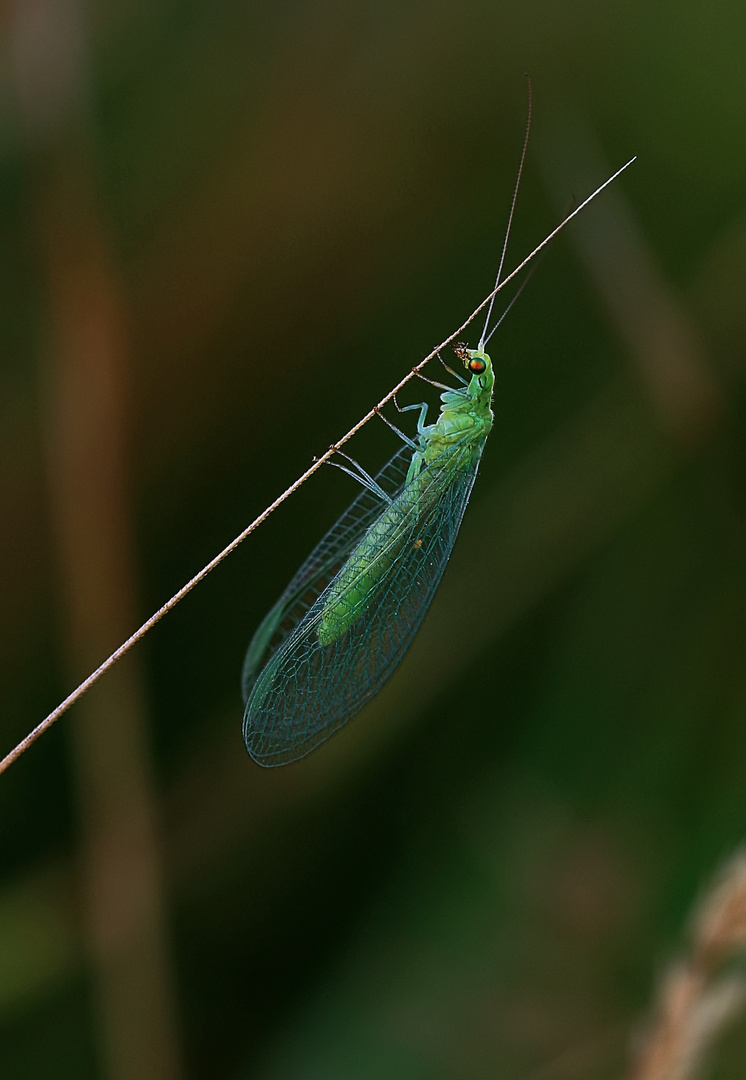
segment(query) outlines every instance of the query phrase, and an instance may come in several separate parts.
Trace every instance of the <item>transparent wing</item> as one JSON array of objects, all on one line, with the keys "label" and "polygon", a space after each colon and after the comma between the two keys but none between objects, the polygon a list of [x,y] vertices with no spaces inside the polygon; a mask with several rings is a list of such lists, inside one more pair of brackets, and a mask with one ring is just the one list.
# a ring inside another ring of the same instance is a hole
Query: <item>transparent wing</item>
[{"label": "transparent wing", "polygon": [[[368,489],[363,489],[314,549],[294,576],[281,596],[257,629],[246,653],[242,671],[242,695],[246,702],[261,669],[300,622],[336,574],[342,564],[372,523],[382,512],[385,504]],[[412,456],[411,447],[403,446],[389,461],[374,478],[378,485],[393,499],[402,490]]]},{"label": "transparent wing", "polygon": [[322,592],[260,672],[246,707],[243,728],[247,748],[254,760],[263,765],[281,765],[303,757],[342,726],[379,690],[400,662],[427,611],[451,553],[477,471],[483,443],[471,451],[465,464],[457,451],[450,462],[444,454],[408,486],[417,484],[416,499],[405,487],[390,510],[401,514],[394,534],[385,548],[375,554],[385,568],[357,620],[335,640],[324,647],[319,640],[318,627],[330,585]]}]

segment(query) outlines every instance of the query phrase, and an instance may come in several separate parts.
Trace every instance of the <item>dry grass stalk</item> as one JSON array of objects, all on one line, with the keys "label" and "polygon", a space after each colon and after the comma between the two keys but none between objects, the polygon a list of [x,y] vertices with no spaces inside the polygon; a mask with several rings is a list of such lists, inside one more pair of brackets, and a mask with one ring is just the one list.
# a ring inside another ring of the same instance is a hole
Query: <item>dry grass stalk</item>
[{"label": "dry grass stalk", "polygon": [[690,953],[671,967],[662,981],[652,1023],[640,1046],[632,1073],[633,1080],[692,1080],[700,1075],[708,1054],[720,1033],[737,1015],[746,1001],[746,979],[741,973],[722,973],[724,964],[746,948],[746,851],[739,851],[726,865],[695,911],[692,928]]}]

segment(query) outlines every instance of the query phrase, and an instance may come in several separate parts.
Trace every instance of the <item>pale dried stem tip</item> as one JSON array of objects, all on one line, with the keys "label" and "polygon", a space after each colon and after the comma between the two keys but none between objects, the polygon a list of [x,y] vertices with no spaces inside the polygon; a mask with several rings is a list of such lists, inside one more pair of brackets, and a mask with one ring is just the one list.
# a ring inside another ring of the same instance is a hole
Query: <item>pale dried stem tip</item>
[{"label": "pale dried stem tip", "polygon": [[695,956],[702,967],[714,968],[735,953],[746,949],[746,850],[740,850],[725,866],[695,913],[693,928],[693,943]]},{"label": "pale dried stem tip", "polygon": [[692,945],[688,956],[674,964],[663,979],[651,1025],[638,1052],[632,1075],[635,1080],[691,1080],[700,1075],[708,1053],[727,1024],[734,1019],[746,1001],[746,979],[740,974],[719,974],[723,964],[746,949],[746,852],[740,851],[727,864],[696,910],[692,930]]}]

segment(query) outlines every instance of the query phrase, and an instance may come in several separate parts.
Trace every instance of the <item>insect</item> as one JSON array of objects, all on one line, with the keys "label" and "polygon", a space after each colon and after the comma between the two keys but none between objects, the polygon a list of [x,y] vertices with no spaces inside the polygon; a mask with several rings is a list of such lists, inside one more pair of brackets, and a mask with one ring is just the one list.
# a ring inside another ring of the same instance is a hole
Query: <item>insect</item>
[{"label": "insect", "polygon": [[[250,756],[262,766],[277,766],[301,759],[340,728],[377,693],[402,660],[429,607],[453,549],[492,424],[493,366],[485,347],[501,320],[488,332],[494,301],[493,293],[477,349],[461,344],[453,346],[471,378],[465,379],[440,360],[459,384],[455,389],[421,376],[441,389],[439,415],[433,424],[426,424],[428,404],[411,405],[399,411],[420,410],[415,441],[378,413],[402,440],[403,446],[374,478],[349,457],[354,470],[338,465],[362,484],[363,490],[312,552],[258,628],[248,648],[241,675],[244,702],[243,735]],[[500,282],[525,157],[531,118],[530,80],[528,122],[495,284]],[[508,307],[508,311],[527,282],[527,277]]]},{"label": "insect", "polygon": [[[361,483],[363,490],[312,552],[258,628],[247,651],[241,676],[244,701],[243,735],[250,756],[262,766],[278,766],[304,757],[351,719],[380,689],[401,661],[428,610],[453,549],[492,424],[493,364],[485,348],[501,319],[488,331],[494,299],[501,276],[526,150],[528,125],[495,285],[478,347],[453,346],[470,376],[467,380],[443,364],[459,383],[456,388],[434,382],[441,390],[439,415],[433,423],[427,424],[428,404],[411,405],[399,411],[419,410],[416,439],[410,439],[376,409],[404,444],[374,478],[344,453],[352,468],[335,463]],[[633,161],[634,157],[565,218],[559,229]],[[528,282],[526,277],[502,317]],[[554,232],[532,254],[544,247]]]},{"label": "insect", "polygon": [[244,715],[243,734],[250,755],[261,765],[281,765],[301,758],[345,724],[377,692],[399,664],[429,607],[453,548],[493,421],[491,404],[494,384],[493,364],[482,343],[474,350],[461,345],[455,348],[471,377],[467,380],[453,372],[460,384],[457,388],[442,387],[440,413],[435,423],[427,425],[427,403],[406,407],[420,411],[415,442],[396,429],[405,444],[373,479],[356,464],[356,471],[339,466],[362,482],[363,490],[310,555],[258,629],[247,652],[243,670]]}]

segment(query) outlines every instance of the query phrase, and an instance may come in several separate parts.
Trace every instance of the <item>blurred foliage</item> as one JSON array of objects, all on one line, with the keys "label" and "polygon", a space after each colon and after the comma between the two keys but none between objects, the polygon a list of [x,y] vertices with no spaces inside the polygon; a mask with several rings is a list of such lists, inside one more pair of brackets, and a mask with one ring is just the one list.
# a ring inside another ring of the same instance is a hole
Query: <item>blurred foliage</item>
[{"label": "blurred foliage", "polygon": [[[74,608],[58,521],[83,530],[56,482],[60,386],[53,358],[60,329],[107,310],[125,376],[120,386],[133,569],[121,617],[126,635],[220,549],[468,313],[491,287],[512,191],[525,118],[525,69],[535,84],[535,126],[508,257],[517,263],[596,182],[636,152],[640,160],[550,252],[492,343],[498,374],[495,427],[449,571],[417,642],[389,686],[350,727],[300,765],[263,773],[247,759],[240,737],[239,667],[253,630],[303,558],[355,492],[336,469],[314,477],[138,647],[142,696],[164,893],[161,947],[178,1017],[179,1066],[131,1073],[106,1048],[84,896],[86,815],[71,713],[0,779],[0,1055],[4,1077],[44,1077],[481,1078],[561,1080],[624,1074],[630,1040],[704,878],[746,835],[746,560],[745,360],[746,182],[746,8],[738,3],[382,3],[205,0],[76,4],[71,0],[16,0],[4,9],[0,130],[0,681],[3,752],[29,731],[117,641],[70,645]],[[741,1077],[746,1056],[746,1022],[724,1040],[712,1068],[718,1080]],[[352,451],[371,469],[393,452],[394,438],[382,425],[364,430]],[[92,269],[73,310],[74,253],[82,236]],[[85,424],[85,386],[69,423]]]}]

